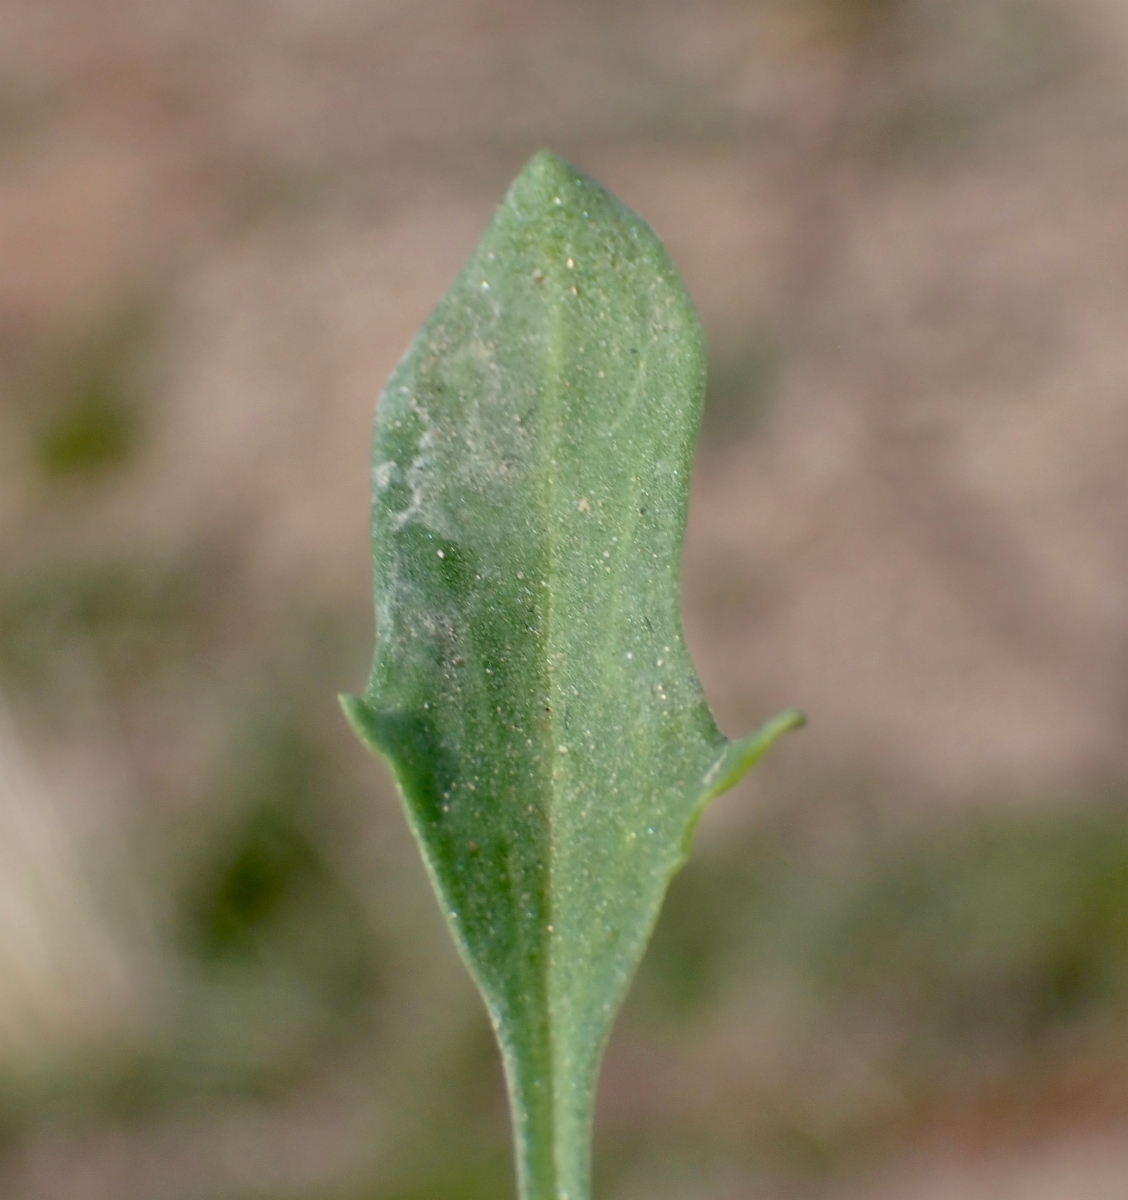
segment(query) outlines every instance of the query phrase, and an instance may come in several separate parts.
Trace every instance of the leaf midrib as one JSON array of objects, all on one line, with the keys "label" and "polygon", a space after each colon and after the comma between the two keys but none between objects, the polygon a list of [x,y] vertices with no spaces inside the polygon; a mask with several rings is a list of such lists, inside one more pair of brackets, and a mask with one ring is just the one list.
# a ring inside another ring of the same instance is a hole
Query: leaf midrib
[{"label": "leaf midrib", "polygon": [[554,934],[556,921],[554,884],[556,868],[555,824],[556,816],[556,762],[560,740],[560,711],[554,680],[553,661],[557,615],[555,582],[560,554],[559,536],[562,525],[558,480],[566,333],[565,302],[555,290],[549,299],[549,332],[544,410],[548,436],[544,436],[544,479],[542,527],[546,532],[544,556],[546,577],[551,586],[540,588],[545,595],[544,628],[544,667],[549,710],[546,724],[548,772],[545,823],[547,842],[545,887],[546,895],[545,914],[549,928],[542,932],[546,939],[543,982],[547,1011],[547,1065],[552,1083],[549,1098],[549,1117],[552,1127],[552,1166],[554,1191],[559,1170],[557,1110],[556,1033],[555,991],[553,985],[555,963]]}]

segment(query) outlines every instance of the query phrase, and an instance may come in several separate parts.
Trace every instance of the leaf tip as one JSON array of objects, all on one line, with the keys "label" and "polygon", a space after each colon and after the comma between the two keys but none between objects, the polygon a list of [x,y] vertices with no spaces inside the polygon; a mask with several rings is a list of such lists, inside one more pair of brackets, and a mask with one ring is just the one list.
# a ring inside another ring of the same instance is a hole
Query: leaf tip
[{"label": "leaf tip", "polygon": [[546,218],[555,212],[571,212],[576,208],[577,190],[588,196],[592,190],[602,194],[602,189],[577,168],[548,149],[541,149],[529,159],[511,186],[508,199],[527,217],[536,212]]},{"label": "leaf tip", "polygon": [[529,159],[520,175],[539,176],[546,181],[557,180],[563,180],[574,177],[577,173],[576,169],[549,149],[543,147]]}]

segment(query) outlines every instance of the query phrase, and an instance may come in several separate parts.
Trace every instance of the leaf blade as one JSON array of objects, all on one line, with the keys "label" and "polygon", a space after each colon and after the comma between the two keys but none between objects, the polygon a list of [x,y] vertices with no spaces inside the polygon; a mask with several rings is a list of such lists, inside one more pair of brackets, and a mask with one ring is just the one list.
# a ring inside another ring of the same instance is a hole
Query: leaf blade
[{"label": "leaf blade", "polygon": [[679,578],[690,469],[704,390],[703,341],[692,303],[659,241],[644,223],[591,180],[543,152],[518,177],[466,265],[395,371],[378,405],[373,450],[373,550],[378,648],[364,700],[346,699],[346,713],[365,742],[388,758],[457,944],[486,1000],[505,1060],[517,1135],[520,1184],[525,1200],[582,1200],[588,1193],[591,1110],[598,1063],[609,1029],[702,804],[732,783],[795,718],[781,718],[754,743],[729,744],[711,719],[679,623]]}]

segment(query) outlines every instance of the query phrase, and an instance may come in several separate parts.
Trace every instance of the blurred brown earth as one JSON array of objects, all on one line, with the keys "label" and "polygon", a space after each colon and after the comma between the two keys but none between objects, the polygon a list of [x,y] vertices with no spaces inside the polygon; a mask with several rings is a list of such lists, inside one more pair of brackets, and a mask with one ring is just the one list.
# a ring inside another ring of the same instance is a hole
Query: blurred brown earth
[{"label": "blurred brown earth", "polygon": [[583,167],[650,220],[697,300],[710,345],[710,387],[685,552],[686,631],[722,728],[733,735],[794,702],[812,723],[703,820],[696,853],[609,1054],[601,1101],[598,1194],[615,1200],[1113,1198],[1128,1179],[1128,829],[1122,808],[1128,744],[1128,8],[1111,0],[366,0],[5,0],[0,17],[0,1196],[14,1200],[476,1199],[508,1188],[505,1111],[484,1020],[443,933],[387,778],[343,730],[334,695],[363,681],[370,649],[366,442],[380,385],[464,259],[513,174],[544,144]]}]

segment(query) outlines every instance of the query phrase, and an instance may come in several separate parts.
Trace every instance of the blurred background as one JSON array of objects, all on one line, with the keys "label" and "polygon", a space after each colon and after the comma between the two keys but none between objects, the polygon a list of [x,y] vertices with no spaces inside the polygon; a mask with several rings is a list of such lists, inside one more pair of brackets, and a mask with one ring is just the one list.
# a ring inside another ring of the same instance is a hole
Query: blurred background
[{"label": "blurred background", "polygon": [[511,1194],[507,1113],[487,1022],[447,938],[386,773],[346,731],[335,695],[363,684],[371,654],[366,457],[373,405],[385,377],[462,262],[515,171],[541,145],[572,159],[650,220],[686,277],[708,333],[711,376],[685,554],[686,631],[722,729],[735,736],[789,703],[806,708],[812,724],[707,813],[609,1049],[599,1101],[595,1189],[600,1200],[1032,1200],[1123,1198],[1128,1166],[1128,9],[1120,0],[2,0],[0,10],[0,1194],[7,1200],[494,1200]]}]

